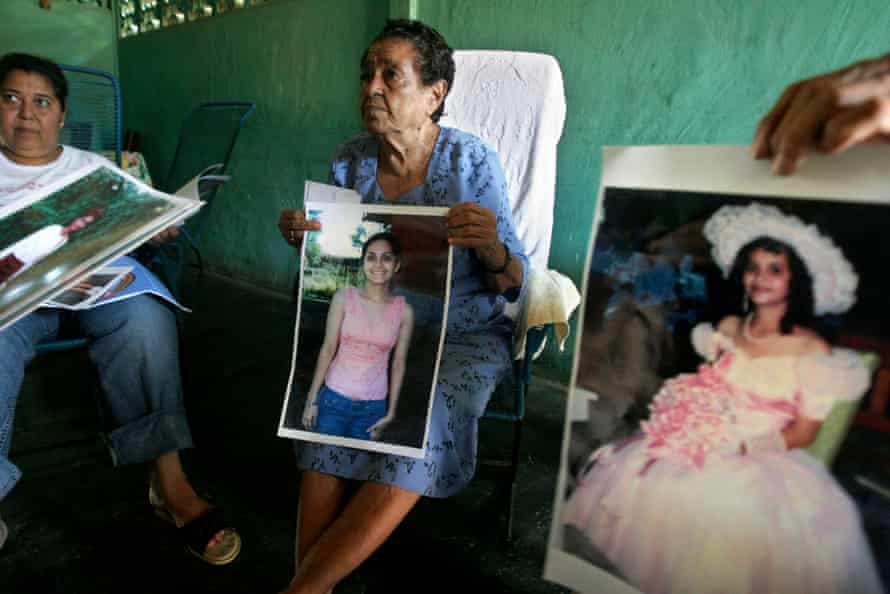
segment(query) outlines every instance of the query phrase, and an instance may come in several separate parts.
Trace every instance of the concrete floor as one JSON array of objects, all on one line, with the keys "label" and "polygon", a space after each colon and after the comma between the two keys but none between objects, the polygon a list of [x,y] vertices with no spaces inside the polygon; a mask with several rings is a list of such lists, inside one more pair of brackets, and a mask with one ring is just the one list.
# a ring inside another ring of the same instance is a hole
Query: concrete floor
[{"label": "concrete floor", "polygon": [[[186,467],[199,492],[228,511],[244,538],[244,550],[236,563],[220,568],[205,565],[184,551],[173,529],[152,515],[146,499],[146,469],[137,467],[114,469],[97,435],[98,421],[92,400],[91,376],[83,352],[44,356],[31,365],[19,405],[12,458],[26,473],[21,483],[0,506],[0,513],[11,529],[10,539],[0,554],[0,593],[43,594],[276,593],[288,583],[293,570],[293,539],[299,478],[293,460],[291,442],[275,435],[290,363],[293,322],[290,302],[279,295],[258,291],[208,275],[201,280],[189,276],[183,294],[195,312],[185,317],[182,356],[188,410],[197,447],[185,454]],[[485,592],[554,593],[566,590],[540,579],[556,478],[565,394],[539,382],[533,385],[524,432],[513,541],[508,547],[501,539],[504,517],[499,511],[496,485],[484,467],[464,493],[446,500],[423,500],[385,546],[336,589],[338,594],[460,591],[471,586]],[[857,474],[884,472],[890,485],[890,444],[884,436],[854,427],[834,467],[835,474],[859,506],[885,583],[890,583],[890,501],[857,483]],[[509,435],[509,427],[485,424],[481,429],[482,456],[501,453]]]},{"label": "concrete floor", "polygon": [[[195,312],[185,317],[182,357],[187,406],[197,448],[184,455],[187,470],[198,491],[227,511],[242,534],[245,549],[233,565],[217,568],[200,562],[185,551],[172,528],[155,517],[147,504],[145,467],[114,468],[97,434],[99,425],[92,399],[89,367],[82,352],[43,356],[32,364],[20,399],[12,457],[26,475],[0,507],[0,514],[11,530],[10,540],[0,553],[0,593],[102,594],[107,593],[274,593],[286,586],[293,571],[293,538],[299,481],[290,442],[275,435],[290,364],[293,317],[288,299],[209,276],[188,278],[183,295]],[[389,592],[452,592],[471,585],[488,592],[564,592],[541,578],[562,429],[564,393],[537,385],[530,394],[518,483],[513,544],[502,543],[503,521],[496,484],[484,467],[464,493],[446,500],[423,500],[385,546],[337,588],[337,594]],[[481,427],[483,455],[500,454],[510,433],[508,427],[492,424]]]}]

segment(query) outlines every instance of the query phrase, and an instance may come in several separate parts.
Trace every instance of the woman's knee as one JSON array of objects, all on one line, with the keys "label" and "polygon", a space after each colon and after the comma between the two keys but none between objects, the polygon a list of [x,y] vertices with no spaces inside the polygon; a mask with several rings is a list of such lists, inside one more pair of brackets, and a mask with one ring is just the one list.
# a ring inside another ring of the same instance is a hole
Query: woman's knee
[{"label": "woman's knee", "polygon": [[36,345],[42,340],[56,336],[58,328],[58,310],[39,310],[23,317],[8,327],[0,331],[0,374],[12,375],[18,377],[23,371],[26,364],[34,357]]},{"label": "woman's knee", "polygon": [[177,339],[177,329],[175,316],[170,309],[155,298],[141,295],[90,310],[81,315],[81,324],[85,332],[96,341],[109,340],[125,347],[144,347],[149,352],[165,352]]},{"label": "woman's knee", "polygon": [[301,475],[300,494],[301,501],[304,501],[310,505],[317,500],[325,500],[329,501],[341,498],[345,492],[346,484],[345,480],[337,476],[319,471],[309,470],[304,470]]},{"label": "woman's knee", "polygon": [[16,331],[14,326],[0,331],[0,373],[5,373],[17,369],[23,369],[33,355],[35,342],[29,339],[20,332]]}]

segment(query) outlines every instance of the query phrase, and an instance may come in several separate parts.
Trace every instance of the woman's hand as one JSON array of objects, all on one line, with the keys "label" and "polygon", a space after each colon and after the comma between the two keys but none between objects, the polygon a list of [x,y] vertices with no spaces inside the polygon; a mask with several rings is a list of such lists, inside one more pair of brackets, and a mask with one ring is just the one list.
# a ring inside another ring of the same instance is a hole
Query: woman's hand
[{"label": "woman's hand", "polygon": [[154,246],[160,246],[176,239],[180,233],[179,227],[175,225],[168,227],[149,239],[148,243]]},{"label": "woman's hand", "polygon": [[375,441],[379,440],[383,432],[390,423],[394,420],[394,416],[386,415],[368,428],[368,432],[371,439]]},{"label": "woman's hand", "polygon": [[304,210],[286,209],[281,212],[278,224],[279,229],[284,239],[291,245],[295,247],[302,245],[303,236],[305,231],[316,230],[321,230],[320,222],[306,219]]},{"label": "woman's hand", "polygon": [[830,153],[840,152],[856,144],[879,138],[890,139],[890,53],[877,59],[861,61],[841,70],[794,83],[788,87],[775,105],[759,124],[752,147],[755,158],[772,160],[774,172],[783,175],[793,173],[806,157],[808,151],[813,148]]},{"label": "woman's hand", "polygon": [[302,421],[304,428],[308,431],[312,431],[316,422],[318,414],[318,407],[315,396],[307,398],[303,413]]},{"label": "woman's hand", "polygon": [[507,248],[499,239],[497,231],[497,221],[493,211],[476,203],[461,203],[450,208],[447,215],[448,239],[450,245],[471,248],[475,250],[476,254],[486,269],[495,270],[502,268],[507,258]]},{"label": "woman's hand", "polygon": [[92,285],[85,281],[83,281],[70,288],[70,290],[76,292],[88,295],[92,293],[92,292],[96,287]]}]

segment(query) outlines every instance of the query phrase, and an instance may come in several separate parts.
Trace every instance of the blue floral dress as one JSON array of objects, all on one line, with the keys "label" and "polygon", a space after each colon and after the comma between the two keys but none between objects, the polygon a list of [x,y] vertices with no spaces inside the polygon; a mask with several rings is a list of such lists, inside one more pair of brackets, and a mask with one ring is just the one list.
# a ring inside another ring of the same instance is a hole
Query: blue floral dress
[{"label": "blue floral dress", "polygon": [[[476,461],[478,420],[497,384],[511,365],[510,350],[513,322],[502,313],[506,302],[517,298],[521,290],[514,289],[503,295],[494,294],[487,285],[484,269],[472,250],[454,247],[451,295],[445,339],[423,459],[367,452],[350,448],[295,441],[298,466],[350,479],[391,484],[426,496],[447,497],[461,490],[473,477]],[[505,179],[497,154],[476,136],[442,126],[429,164],[425,183],[400,197],[395,203],[401,205],[451,206],[463,202],[476,202],[496,213],[498,236],[523,266],[523,283],[527,275],[528,262],[516,234],[506,193]],[[354,189],[362,195],[364,203],[387,203],[376,181],[378,146],[376,138],[363,134],[338,147],[331,166],[330,183]]]}]

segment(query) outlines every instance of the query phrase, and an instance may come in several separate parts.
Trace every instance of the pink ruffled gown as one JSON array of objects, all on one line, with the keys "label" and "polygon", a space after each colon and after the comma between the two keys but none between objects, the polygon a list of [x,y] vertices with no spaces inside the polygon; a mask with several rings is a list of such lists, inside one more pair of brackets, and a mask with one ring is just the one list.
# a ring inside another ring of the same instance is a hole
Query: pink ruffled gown
[{"label": "pink ruffled gown", "polygon": [[646,594],[866,594],[883,592],[856,506],[821,463],[802,450],[739,454],[738,440],[781,429],[797,415],[823,421],[836,400],[857,398],[869,384],[868,372],[856,356],[847,352],[799,357],[750,357],[738,348],[724,353],[712,364],[702,365],[697,373],[681,375],[666,382],[653,402],[651,415],[642,434],[626,443],[607,446],[595,452],[563,509],[563,521],[579,529],[621,571],[623,577]]}]

